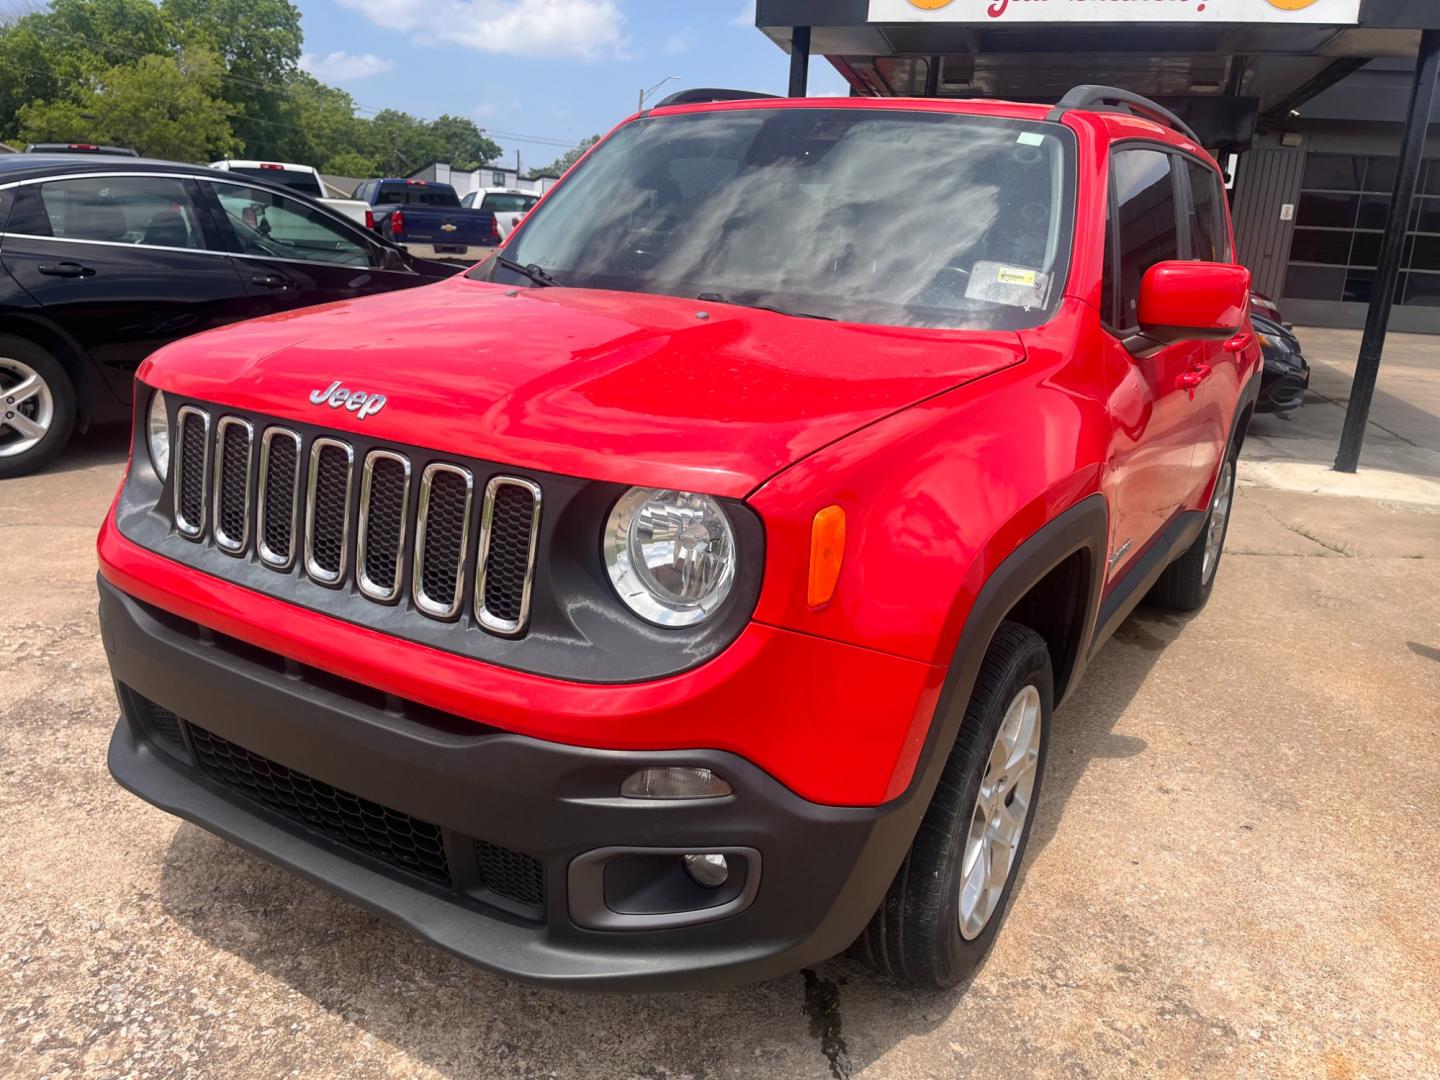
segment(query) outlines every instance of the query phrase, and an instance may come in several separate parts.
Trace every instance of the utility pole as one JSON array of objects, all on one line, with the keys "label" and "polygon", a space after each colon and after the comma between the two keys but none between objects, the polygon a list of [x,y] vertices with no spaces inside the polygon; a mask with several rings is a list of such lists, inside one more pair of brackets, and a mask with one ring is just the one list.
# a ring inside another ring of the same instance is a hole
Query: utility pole
[{"label": "utility pole", "polygon": [[1422,35],[1410,92],[1406,124],[1402,135],[1396,181],[1381,247],[1373,293],[1346,412],[1335,470],[1344,473],[1356,473],[1404,254],[1406,234],[1418,185],[1434,98],[1440,79],[1440,30],[1425,30]]},{"label": "utility pole", "polygon": [[679,79],[681,76],[672,74],[659,81],[655,85],[648,89],[642,89],[639,94],[637,105],[637,112],[644,111],[646,99],[667,82]]}]

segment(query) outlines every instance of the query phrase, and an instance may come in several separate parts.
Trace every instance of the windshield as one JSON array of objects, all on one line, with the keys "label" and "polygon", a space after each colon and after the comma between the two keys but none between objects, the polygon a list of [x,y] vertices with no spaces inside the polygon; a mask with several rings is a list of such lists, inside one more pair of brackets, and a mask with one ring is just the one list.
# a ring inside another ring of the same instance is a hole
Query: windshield
[{"label": "windshield", "polygon": [[227,170],[234,174],[264,179],[310,196],[322,196],[323,192],[315,174],[298,170],[272,169],[264,169],[257,167],[243,167],[232,166]]},{"label": "windshield", "polygon": [[[1072,137],[1059,125],[937,113],[858,109],[762,108],[657,116],[635,121],[610,136],[527,220],[503,253],[516,264],[540,266],[562,284],[718,300],[844,320],[892,325],[965,328],[1021,328],[1042,323],[1058,299],[1069,254],[1074,165]],[[494,280],[526,285],[526,278],[492,260],[471,273]]]}]

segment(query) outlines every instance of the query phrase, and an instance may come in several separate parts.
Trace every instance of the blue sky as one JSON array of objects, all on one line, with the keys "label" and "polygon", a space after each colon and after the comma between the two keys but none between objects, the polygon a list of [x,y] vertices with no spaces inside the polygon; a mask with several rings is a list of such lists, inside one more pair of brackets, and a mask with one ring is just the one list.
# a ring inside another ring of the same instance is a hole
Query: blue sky
[{"label": "blue sky", "polygon": [[[754,27],[753,0],[294,0],[302,13],[305,68],[351,93],[363,112],[391,106],[429,119],[446,112],[471,117],[504,146],[506,163],[513,164],[518,148],[526,168],[547,164],[585,136],[603,132],[635,109],[638,92],[674,73],[682,77],[658,91],[651,102],[682,86],[724,86],[783,93],[787,80],[788,58]],[[811,76],[811,94],[844,92],[843,79],[822,59],[815,60]]]}]

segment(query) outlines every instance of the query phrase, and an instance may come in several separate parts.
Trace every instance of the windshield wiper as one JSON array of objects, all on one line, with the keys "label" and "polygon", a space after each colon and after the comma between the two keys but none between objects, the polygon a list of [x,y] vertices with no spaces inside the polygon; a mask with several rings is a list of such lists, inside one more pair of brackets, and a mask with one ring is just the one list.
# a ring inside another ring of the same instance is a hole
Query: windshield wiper
[{"label": "windshield wiper", "polygon": [[837,321],[834,317],[815,313],[786,309],[781,307],[730,299],[719,293],[707,292],[698,295],[697,299],[701,301],[723,303],[755,309],[768,311],[787,316],[827,321]]},{"label": "windshield wiper", "polygon": [[522,275],[541,287],[555,287],[561,284],[537,264],[522,264],[498,253],[495,258],[499,265],[510,271]]}]

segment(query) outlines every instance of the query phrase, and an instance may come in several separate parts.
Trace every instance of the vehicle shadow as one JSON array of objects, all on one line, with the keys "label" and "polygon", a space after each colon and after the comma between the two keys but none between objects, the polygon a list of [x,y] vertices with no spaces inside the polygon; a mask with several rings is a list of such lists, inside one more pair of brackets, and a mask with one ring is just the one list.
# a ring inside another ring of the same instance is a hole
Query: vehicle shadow
[{"label": "vehicle shadow", "polygon": [[[210,948],[230,954],[309,999],[353,1028],[355,1037],[372,1036],[444,1075],[457,1078],[515,1075],[602,1076],[813,1075],[845,1080],[910,1036],[924,1034],[946,1021],[959,1005],[968,987],[936,995],[903,988],[846,956],[761,985],[709,993],[595,996],[528,988],[479,970],[187,823],[174,833],[162,870],[161,899],[170,917]],[[1143,740],[1113,730],[1161,651],[1178,634],[1182,620],[1141,609],[1097,656],[1075,696],[1057,715],[1042,799],[1026,861],[1027,868],[1054,836],[1066,804],[1092,760],[1135,757],[1147,747]]]},{"label": "vehicle shadow", "polygon": [[123,464],[128,456],[130,445],[130,424],[124,422],[96,426],[85,432],[76,432],[64,450],[49,464],[32,475],[43,476],[61,474],[89,469],[96,466]]}]

